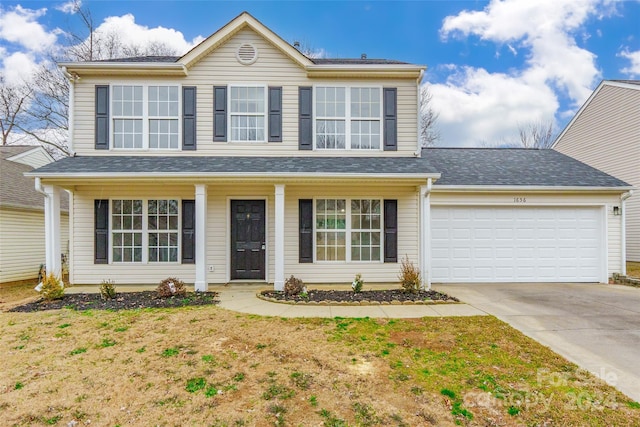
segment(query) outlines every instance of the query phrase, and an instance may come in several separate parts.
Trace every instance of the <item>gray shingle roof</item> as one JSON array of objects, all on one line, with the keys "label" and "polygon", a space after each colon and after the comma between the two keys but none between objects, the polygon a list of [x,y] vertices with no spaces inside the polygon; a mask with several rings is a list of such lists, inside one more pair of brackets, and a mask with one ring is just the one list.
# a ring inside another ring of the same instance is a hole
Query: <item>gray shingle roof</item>
[{"label": "gray shingle roof", "polygon": [[408,157],[240,157],[175,156],[80,156],[64,159],[44,166],[36,170],[38,176],[65,174],[126,173],[132,174],[151,173],[169,174],[173,173],[210,174],[240,173],[255,174],[298,174],[308,176],[316,174],[369,174],[373,175],[410,174],[430,175],[438,173],[426,159]]},{"label": "gray shingle roof", "polygon": [[626,187],[631,185],[554,150],[517,149],[451,148],[424,148],[422,154],[442,175],[435,185],[533,186],[568,187]]},{"label": "gray shingle roof", "polygon": [[[372,65],[391,65],[408,64],[410,63],[395,60],[381,59],[340,58],[309,58],[310,60],[319,65],[355,65],[359,64]],[[98,62],[138,63],[175,63],[182,57],[178,56],[142,56],[140,57],[133,57],[109,59],[97,61]]]},{"label": "gray shingle roof", "polygon": [[[33,170],[33,168],[27,165],[8,160],[7,159],[16,155],[32,150],[37,147],[31,146],[0,146],[0,206],[7,207],[35,209],[44,210],[44,196],[35,190],[35,186],[34,179],[23,175],[26,172]],[[65,192],[61,196],[61,209],[66,212],[68,209],[68,198]]]}]

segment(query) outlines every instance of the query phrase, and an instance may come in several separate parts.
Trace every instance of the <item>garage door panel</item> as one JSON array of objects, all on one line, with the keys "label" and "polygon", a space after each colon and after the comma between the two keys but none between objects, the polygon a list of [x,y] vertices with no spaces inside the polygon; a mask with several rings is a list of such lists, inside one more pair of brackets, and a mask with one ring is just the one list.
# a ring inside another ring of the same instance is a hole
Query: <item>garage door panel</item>
[{"label": "garage door panel", "polygon": [[602,226],[601,212],[598,208],[576,207],[525,207],[517,208],[495,207],[436,207],[432,208],[432,280],[438,282],[484,282],[491,281],[502,282],[569,281],[596,282],[600,279]]}]

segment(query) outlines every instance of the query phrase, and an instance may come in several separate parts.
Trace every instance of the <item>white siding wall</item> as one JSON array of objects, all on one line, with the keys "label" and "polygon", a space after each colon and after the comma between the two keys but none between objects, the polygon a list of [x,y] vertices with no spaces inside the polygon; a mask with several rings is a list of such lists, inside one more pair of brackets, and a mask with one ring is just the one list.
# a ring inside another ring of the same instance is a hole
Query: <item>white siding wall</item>
[{"label": "white siding wall", "polygon": [[[605,85],[557,143],[555,149],[627,182],[636,187],[640,187],[640,90],[617,87]],[[627,202],[626,220],[627,234],[627,260],[640,262],[640,191],[636,190],[634,195]]]},{"label": "white siding wall", "polygon": [[[3,208],[0,211],[0,259],[0,283],[37,278],[39,265],[45,263],[45,244],[44,215],[43,211]],[[61,252],[67,254],[69,230],[69,222],[68,215],[61,214]]]},{"label": "white siding wall", "polygon": [[[613,207],[619,205],[619,196],[615,194],[589,194],[567,193],[528,193],[524,192],[516,193],[462,193],[442,192],[436,191],[432,192],[431,205],[520,206],[598,206],[606,210],[606,228],[603,232],[606,237],[606,250],[607,277],[622,271],[621,243],[621,216],[613,215]],[[514,197],[526,199],[526,203],[514,203]]]},{"label": "white siding wall", "polygon": [[[298,264],[298,199],[303,198],[326,197],[398,199],[398,258],[406,255],[418,265],[418,200],[416,187],[379,187],[374,185],[353,187],[298,185],[286,185],[285,193],[285,274],[299,277],[308,283],[350,283],[357,272],[362,274],[366,282],[395,282],[399,271],[399,263],[336,263]],[[95,187],[77,187],[73,199],[74,224],[73,249],[75,256],[71,279],[73,284],[97,284],[106,279],[112,279],[118,284],[154,284],[171,275],[176,276],[192,284],[195,278],[195,265],[165,264],[97,264],[93,263],[94,251],[94,199],[151,197],[194,199],[194,185],[169,186],[147,185],[117,189],[113,186]],[[207,274],[209,283],[226,283],[229,279],[230,218],[229,213],[230,199],[265,199],[267,211],[267,281],[274,282],[274,185],[215,183],[208,186],[207,248],[207,264],[215,269]]]},{"label": "white siding wall", "polygon": [[12,161],[30,166],[35,169],[43,166],[47,164],[51,163],[51,159],[45,153],[44,148],[39,148],[30,151],[25,154],[20,156],[16,159]]},{"label": "white siding wall", "polygon": [[[398,152],[359,150],[347,151],[348,155],[359,156],[405,156],[410,155],[417,149],[417,89],[415,79],[362,79],[358,80],[336,79],[308,79],[304,70],[265,40],[248,28],[239,32],[226,43],[205,57],[190,70],[187,78],[150,78],[112,79],[83,78],[75,86],[75,137],[74,148],[79,155],[107,155],[115,153],[105,150],[94,150],[94,111],[95,85],[122,82],[137,82],[147,84],[157,82],[190,86],[197,85],[197,151],[180,151],[179,155],[258,155],[263,156],[304,155],[336,155],[335,151],[308,152],[298,150],[298,87],[313,85],[367,85],[385,87],[398,87]],[[283,86],[283,143],[237,143],[213,142],[213,86],[234,83],[263,84],[267,86]],[[259,52],[258,60],[252,65],[241,65],[236,59],[236,48],[244,42],[252,43]],[[167,151],[125,151],[129,154],[167,155]],[[346,151],[338,150],[337,155],[343,155]]]}]

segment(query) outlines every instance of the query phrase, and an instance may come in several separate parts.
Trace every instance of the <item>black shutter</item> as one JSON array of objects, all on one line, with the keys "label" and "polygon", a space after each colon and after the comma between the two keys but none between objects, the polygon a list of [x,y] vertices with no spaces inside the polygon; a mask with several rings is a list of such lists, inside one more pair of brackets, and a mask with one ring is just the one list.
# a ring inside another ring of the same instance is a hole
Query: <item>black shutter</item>
[{"label": "black shutter", "polygon": [[397,151],[397,88],[383,88],[383,100],[384,140],[384,151]]},{"label": "black shutter", "polygon": [[269,107],[269,135],[268,142],[282,142],[282,87],[269,87],[269,99],[268,103]]},{"label": "black shutter", "polygon": [[109,150],[109,85],[97,85],[95,88],[95,149],[100,150]]},{"label": "black shutter", "polygon": [[397,262],[397,222],[398,224],[397,215],[397,200],[384,200],[384,262]]},{"label": "black shutter", "polygon": [[312,87],[299,87],[299,150],[313,150],[313,137],[312,114]]},{"label": "black shutter", "polygon": [[108,264],[108,237],[109,231],[108,227],[109,221],[109,200],[94,200],[94,264]]},{"label": "black shutter", "polygon": [[313,263],[313,199],[299,199],[299,263]]},{"label": "black shutter", "polygon": [[183,106],[183,139],[182,150],[196,150],[196,87],[183,87],[183,100],[182,98]]},{"label": "black shutter", "polygon": [[182,200],[182,264],[195,264],[195,200]]},{"label": "black shutter", "polygon": [[227,141],[227,136],[227,86],[214,86],[214,141]]}]

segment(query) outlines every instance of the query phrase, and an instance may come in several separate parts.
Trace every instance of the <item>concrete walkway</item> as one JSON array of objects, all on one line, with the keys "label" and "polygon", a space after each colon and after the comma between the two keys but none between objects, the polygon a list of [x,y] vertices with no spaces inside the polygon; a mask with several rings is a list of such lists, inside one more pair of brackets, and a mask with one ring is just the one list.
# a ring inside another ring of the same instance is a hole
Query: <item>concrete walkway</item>
[{"label": "concrete walkway", "polygon": [[474,307],[498,318],[614,386],[636,401],[640,402],[640,370],[638,362],[640,354],[640,289],[626,286],[591,284],[551,283],[519,283],[514,284],[450,284],[434,286],[435,290],[454,296]]},{"label": "concrete walkway", "polygon": [[[233,284],[225,286],[210,286],[208,290],[219,292],[219,307],[238,312],[258,315],[294,318],[299,317],[323,317],[327,318],[340,317],[398,318],[444,317],[486,315],[483,311],[466,304],[445,304],[441,303],[426,305],[382,305],[360,306],[330,306],[296,305],[270,302],[259,299],[256,294],[262,290],[271,288],[264,285]],[[148,291],[155,290],[155,286],[124,286],[117,286],[117,292]],[[87,293],[98,292],[98,286],[75,286],[67,289],[68,293]]]}]

